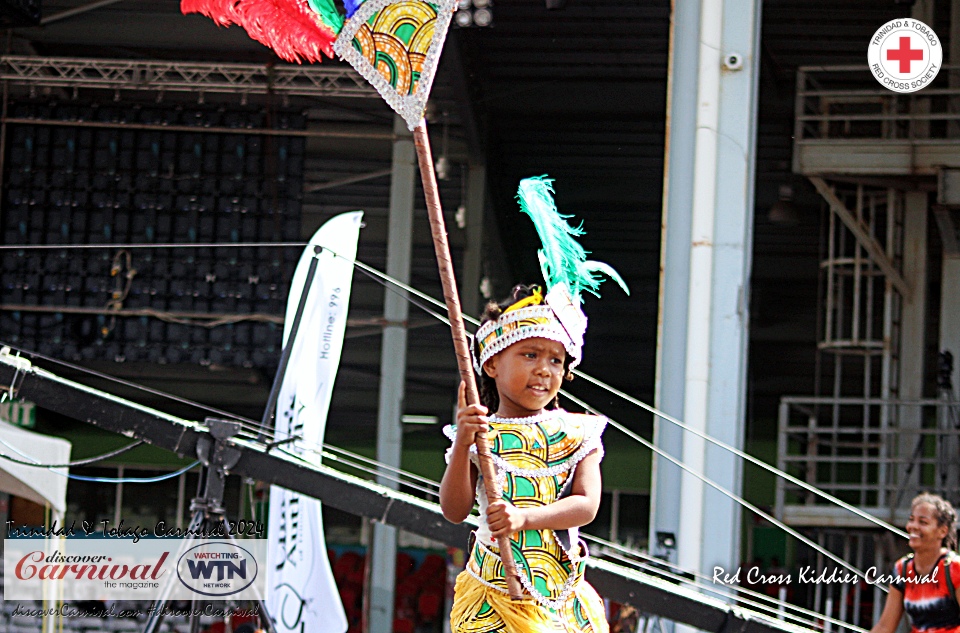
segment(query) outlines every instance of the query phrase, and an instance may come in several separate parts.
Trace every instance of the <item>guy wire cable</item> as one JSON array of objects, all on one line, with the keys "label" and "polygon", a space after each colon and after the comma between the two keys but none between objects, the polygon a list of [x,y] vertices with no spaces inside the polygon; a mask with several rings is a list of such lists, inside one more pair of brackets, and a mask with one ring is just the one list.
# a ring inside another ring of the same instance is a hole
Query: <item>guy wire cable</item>
[{"label": "guy wire cable", "polygon": [[[574,375],[582,377],[589,382],[675,425],[768,471],[853,513],[861,518],[893,532],[904,539],[908,536],[905,532],[853,506],[830,494],[732,446],[690,427],[676,418],[578,370],[573,369]],[[382,279],[439,307],[446,307],[442,302],[357,260],[351,260],[327,249],[334,255]],[[479,325],[479,320],[468,315],[464,315],[464,320],[474,325]]]},{"label": "guy wire cable", "polygon": [[[715,444],[772,472],[788,479],[852,511],[856,514],[892,531],[903,536],[905,534],[844,502],[769,465],[706,435],[693,430],[677,420],[591,377],[585,376],[589,381],[623,398],[692,432]],[[615,422],[615,427],[645,446],[652,449],[660,455],[703,480],[745,507],[766,518],[817,551],[855,572],[865,578],[865,574],[775,519],[769,515],[711,481],[692,471],[639,436]],[[439,301],[362,263],[341,256],[331,249],[326,249],[333,255],[351,263],[360,268],[438,306],[444,306]],[[417,305],[442,321],[448,322],[443,316]],[[589,406],[579,401],[568,393],[561,392],[588,410]],[[471,323],[476,324],[476,319],[468,318]],[[885,587],[880,589],[886,591]]]},{"label": "guy wire cable", "polygon": [[[764,469],[832,502],[866,520],[905,538],[906,533],[879,519],[797,478],[729,445],[686,425],[677,419],[594,378],[575,370],[575,374],[621,398],[710,442]],[[176,248],[260,246],[302,246],[307,243],[237,243],[233,244],[146,244],[124,245],[68,245],[67,249],[76,247],[108,249],[125,248]],[[445,308],[445,304],[359,261],[342,256],[331,249],[324,247],[328,252],[341,259],[439,307]],[[43,249],[65,250],[63,245],[43,245]],[[10,245],[9,249],[33,249],[41,247]],[[422,306],[417,306],[445,322],[446,319]],[[465,314],[464,319],[476,326],[479,321]]]},{"label": "guy wire cable", "polygon": [[[692,469],[650,442],[609,417],[603,416],[607,419],[608,423],[615,428],[705,483],[709,485],[729,498],[779,527],[805,544],[863,578],[870,584],[865,573],[858,569],[775,518],[741,497],[726,489],[710,479]],[[604,415],[597,410],[571,394],[561,389],[560,393],[584,409],[598,415]],[[884,591],[889,591],[884,587],[874,584]]]},{"label": "guy wire cable", "polygon": [[[380,462],[372,458],[367,457],[360,454],[351,452],[331,444],[324,443],[322,446],[322,451],[332,451],[335,453],[344,453],[351,459],[374,465],[378,467],[382,467],[386,469],[408,477],[426,485],[430,485],[439,488],[439,483],[411,472],[399,469]],[[334,460],[341,459],[338,455],[332,454],[328,456]]]},{"label": "guy wire cable", "polygon": [[[437,486],[436,482],[399,469],[393,468],[349,451],[334,447],[347,457],[331,456],[333,461],[340,461],[346,466],[370,474],[383,477],[389,480],[409,487],[431,496],[437,496],[437,493],[424,487],[401,478],[405,476],[409,479],[419,479],[429,484]],[[134,388],[143,390],[154,395],[165,397],[200,409],[214,412],[230,417],[231,421],[236,421],[242,423],[250,421],[196,402],[94,371],[90,370],[89,373],[98,377]],[[117,483],[121,481],[135,483],[139,481],[146,482],[159,481],[174,474],[152,478],[146,478],[139,480],[120,478],[104,478],[84,479],[92,481],[104,481],[108,483]],[[56,362],[83,372],[88,370],[82,367],[77,366],[25,350],[17,350],[23,353]],[[382,468],[395,471],[400,476],[393,476],[363,465],[361,460],[372,461]],[[320,445],[316,448],[303,446],[306,451],[322,455],[324,449],[331,446]],[[106,455],[107,457],[122,453],[144,442],[140,441]],[[40,467],[51,469],[61,467],[61,465],[50,466],[24,462],[24,465]],[[0,443],[15,451],[22,456],[30,458],[0,438]],[[302,460],[302,456],[283,450],[288,455]],[[299,439],[298,446],[308,444]],[[73,466],[88,462],[73,462]],[[72,478],[80,478],[80,475],[68,475]],[[13,459],[4,455],[0,454],[0,458]],[[186,469],[192,468],[198,461]],[[352,464],[351,459],[358,460]],[[96,459],[106,458],[101,456]]]},{"label": "guy wire cable", "polygon": [[92,376],[146,393],[203,410],[240,423],[242,428],[253,433],[258,432],[260,424],[244,418],[240,418],[234,414],[192,401],[188,399],[132,382],[59,359],[51,357],[7,343],[0,341],[0,347],[7,347],[20,353],[44,360]]},{"label": "guy wire cable", "polygon": [[[119,483],[123,482],[134,483],[142,483],[159,481],[173,477],[187,471],[196,466],[198,461],[180,470],[156,477],[148,478],[116,478],[94,477],[87,477],[76,475],[67,475],[68,477],[89,481],[93,481],[107,483]],[[364,466],[358,463],[350,463],[344,460],[345,467],[351,467],[374,476],[381,476],[388,480],[410,487],[432,497],[437,497],[438,493],[432,490],[427,489],[394,476],[386,475],[380,470]],[[108,375],[97,372],[88,372],[108,380],[112,380],[130,387],[144,389],[155,395],[169,397],[182,403],[196,407],[200,409],[217,410],[202,404],[185,399],[176,397],[158,390],[149,389],[137,384],[121,380]],[[376,464],[376,466],[390,469],[398,473],[402,476],[407,476],[423,480],[433,486],[437,486],[436,482],[405,471],[400,470],[359,455],[353,454],[346,450],[337,448],[340,451],[347,455],[355,455],[366,461]],[[589,406],[569,394],[563,394],[586,409],[591,410]],[[634,556],[642,557],[641,553],[619,546],[618,549]],[[626,430],[617,423],[611,420],[611,422],[615,427],[625,431],[629,436],[633,433],[628,430]],[[42,355],[27,351],[25,353],[43,358],[49,358]],[[680,570],[684,573],[697,573],[688,571],[673,565],[670,566]],[[822,553],[836,560],[830,552],[823,550]],[[72,366],[79,371],[88,371],[84,367]],[[296,454],[283,451],[285,453],[293,457],[303,458]],[[307,448],[308,451],[322,453],[323,446],[319,452],[315,449]],[[55,359],[48,359],[69,366],[69,364]],[[644,444],[643,438],[634,438],[642,444]],[[590,535],[584,535],[598,541],[599,539]],[[675,462],[679,466],[687,470],[682,464]],[[701,477],[707,484],[711,482]],[[662,569],[658,569],[658,573],[664,573]],[[684,581],[689,583],[689,579],[684,578]],[[722,492],[726,492],[721,488],[716,486]],[[813,549],[819,549],[815,544]],[[246,418],[238,418],[242,421]],[[714,587],[709,589],[715,590]],[[23,454],[17,450],[16,452]],[[670,460],[669,456],[665,456]]]},{"label": "guy wire cable", "polygon": [[[180,470],[148,478],[123,478],[91,477],[62,472],[60,470],[65,465],[50,465],[40,464],[35,457],[24,453],[14,446],[0,438],[0,443],[26,459],[32,460],[36,463],[23,462],[12,460],[25,465],[44,468],[55,474],[71,479],[86,481],[109,483],[154,483],[177,476],[197,466],[200,462],[196,461]],[[120,452],[124,452],[144,442],[140,441],[126,447]],[[11,458],[4,456],[7,460]]]},{"label": "guy wire cable", "polygon": [[[602,555],[608,557],[622,564],[629,565],[644,573],[687,585],[718,597],[731,599],[738,606],[748,606],[769,617],[791,621],[815,629],[824,629],[823,624],[817,623],[818,618],[841,627],[850,629],[858,633],[866,633],[866,630],[834,618],[798,607],[752,590],[725,585],[708,584],[700,581],[694,582],[684,576],[667,572],[653,564],[639,562],[618,554],[606,553]],[[808,613],[812,619],[807,619],[787,610],[789,609]],[[770,603],[762,602],[743,596],[750,595],[764,599]]]},{"label": "guy wire cable", "polygon": [[[60,464],[43,464],[20,460],[1,453],[0,458],[22,465],[33,467],[48,468],[67,468],[95,463],[101,461],[117,456],[135,448],[140,445],[145,443],[144,440],[138,440],[120,448],[92,457]],[[7,442],[0,438],[0,443],[22,455],[17,449]]]},{"label": "guy wire cable", "polygon": [[[241,428],[254,437],[261,425],[252,420],[193,401],[89,369],[31,351],[0,343],[0,346],[6,346],[28,356],[32,356],[62,365],[71,369],[142,391],[202,410],[218,414],[241,424]],[[401,477],[420,481],[425,484],[437,486],[436,482],[412,473],[370,459],[342,448],[327,444],[316,444],[299,439],[296,444],[305,450],[322,456],[325,449],[333,449],[345,455],[350,459],[376,463],[380,468],[394,472]],[[395,477],[387,477],[392,481],[429,493],[421,487]],[[273,435],[267,438],[267,443],[295,436],[281,437],[271,429],[266,432]],[[369,469],[343,461],[346,465],[365,472]],[[138,442],[120,451],[127,450],[142,442]],[[342,459],[333,454],[329,456],[335,459]],[[384,474],[376,470],[375,474]],[[302,458],[294,453],[287,453],[296,456]],[[245,439],[254,439],[252,436]]]},{"label": "guy wire cable", "polygon": [[[689,472],[740,504],[768,520],[785,531],[827,557],[852,571],[858,576],[866,579],[866,574],[829,551],[808,539],[742,498],[735,495],[703,476],[696,473],[642,438],[608,417],[612,425],[643,445]],[[446,305],[433,298],[358,261],[345,258],[328,249],[334,255],[352,263],[356,266],[386,281],[439,307]],[[795,478],[753,457],[708,436],[703,435],[704,438],[748,460],[789,479]],[[809,488],[830,500],[834,500],[842,506],[850,509],[859,515],[865,513],[800,480],[796,480],[801,486]],[[694,431],[684,424],[652,407],[641,403],[646,408],[687,430]],[[590,381],[625,399],[633,403],[633,399],[591,377]],[[563,390],[562,394],[578,404],[586,410],[597,411]],[[866,518],[872,519],[874,523],[900,534],[900,531],[866,514]],[[447,318],[419,306],[442,321],[449,324]],[[479,324],[476,319],[465,316],[464,319],[475,325]],[[881,590],[887,592],[885,587],[880,586]],[[417,303],[409,299],[415,306]]]},{"label": "guy wire cable", "polygon": [[[398,477],[385,473],[368,466],[358,463],[353,464],[347,463],[346,465],[360,471],[380,477],[414,489],[422,492],[430,496],[439,496],[439,493],[410,482],[402,480]],[[288,456],[302,459],[302,456],[290,452],[281,447],[278,451]]]},{"label": "guy wire cable", "polygon": [[[907,533],[845,502],[834,496],[736,448],[688,426],[679,420],[607,384],[577,370],[573,370],[574,374],[609,392],[645,410],[734,454],[743,459],[833,503],[869,522],[893,532],[902,538],[907,538]],[[331,249],[324,247],[330,253],[364,271],[398,287],[439,307],[445,308],[445,304],[380,271],[359,261],[342,256]],[[184,247],[184,245],[140,245],[81,245],[90,248],[157,248]],[[226,245],[229,246],[303,246],[299,243],[243,243]],[[446,318],[405,297],[409,301],[440,320],[449,324]],[[225,245],[207,244],[191,244],[186,247],[212,247]],[[474,325],[478,325],[478,320],[465,314],[464,319]]]},{"label": "guy wire cable", "polygon": [[[640,564],[638,570],[648,574],[663,577],[668,576],[672,579],[681,582],[722,599],[729,599],[735,606],[746,606],[773,619],[786,620],[816,630],[824,630],[826,623],[858,633],[867,633],[866,629],[830,616],[811,611],[761,593],[741,587],[734,587],[701,583],[691,583],[689,579],[667,573],[650,564]],[[609,557],[622,564],[629,564],[630,560],[620,555],[608,554]],[[767,603],[743,596],[752,595],[767,601]],[[802,617],[798,612],[807,616]]]},{"label": "guy wire cable", "polygon": [[[417,479],[435,488],[439,485],[436,482],[402,470],[393,468],[374,460],[331,445],[324,445],[323,449],[343,453],[343,457],[327,454],[330,458],[339,462],[345,466],[373,476],[379,476],[422,492],[431,499],[440,496],[436,490],[413,484],[399,477],[384,474],[378,467],[386,467],[404,476]],[[71,476],[77,479],[107,483],[125,482],[130,483],[153,482],[175,477],[197,465],[194,463],[181,470],[156,477],[146,478],[122,478],[88,477],[77,475]],[[641,552],[604,542],[604,546],[612,546],[628,555],[644,558]],[[616,556],[621,560],[643,569],[648,568],[653,570],[650,566],[622,556]],[[700,587],[715,593],[722,593],[715,587],[711,587],[702,583],[695,583]],[[106,455],[115,455],[143,442],[138,442]],[[584,533],[585,538],[598,542],[603,540]],[[758,607],[776,611],[776,609],[763,605],[757,604]],[[54,465],[28,464],[43,467],[54,467]],[[687,580],[687,579],[668,573],[673,578]],[[203,408],[200,403],[191,403],[198,407]],[[657,569],[658,573],[664,574],[663,569]],[[366,465],[362,462],[370,463],[372,467]],[[0,443],[7,444],[1,438]],[[283,451],[289,455],[296,455]]]},{"label": "guy wire cable", "polygon": [[69,474],[65,474],[66,477],[83,481],[102,483],[110,483],[114,484],[127,483],[133,484],[138,483],[154,483],[176,477],[187,472],[200,464],[199,460],[176,471],[153,477],[136,478],[124,477],[95,477]]},{"label": "guy wire cable", "polygon": [[675,418],[619,390],[575,369],[573,375],[581,377],[593,384],[657,416],[678,426],[682,429],[710,442],[759,467],[824,498],[855,514],[859,517],[891,531],[903,538],[908,538],[907,533],[886,522],[847,503],[761,460],[689,426]]},{"label": "guy wire cable", "polygon": [[[53,362],[86,374],[165,398],[202,410],[224,416],[241,424],[241,429],[255,437],[260,427],[259,423],[200,403],[118,378],[31,351],[0,343],[0,346],[5,346],[27,355]],[[372,461],[382,469],[392,471],[403,477],[436,486],[436,482],[412,473],[383,464],[344,449],[327,444],[319,445],[299,439],[296,444],[305,450],[322,456],[325,449],[333,448],[352,459]],[[389,477],[390,480],[421,490],[424,488],[395,477]],[[266,434],[272,433],[271,437],[266,438],[268,442],[286,438],[280,438],[271,428]],[[344,461],[346,466],[355,468],[364,472],[369,472],[364,468]],[[378,470],[375,474],[382,474]],[[330,455],[336,459],[336,455]]]},{"label": "guy wire cable", "polygon": [[[685,570],[677,565],[639,550],[633,550],[589,533],[581,532],[581,536],[587,541],[595,543],[602,548],[599,555],[604,556],[611,556],[639,567],[645,570],[652,570],[653,574],[665,575],[683,582],[690,583],[689,579],[677,574],[692,574],[697,578],[711,580],[709,576],[697,571]],[[779,609],[783,608],[793,610],[808,616],[823,619],[832,623],[862,631],[859,627],[837,620],[788,602],[782,602],[778,599],[763,593],[743,587],[732,587],[728,585],[720,585],[740,599],[741,594],[751,596],[770,603],[763,606],[768,609],[773,608]],[[713,592],[721,593],[711,581],[711,584],[697,583],[697,587],[704,587]],[[627,556],[636,556],[643,561],[631,560]],[[664,570],[664,566],[676,571],[676,573]],[[608,549],[616,550],[618,554],[611,554]],[[793,617],[799,619],[798,615]]]}]

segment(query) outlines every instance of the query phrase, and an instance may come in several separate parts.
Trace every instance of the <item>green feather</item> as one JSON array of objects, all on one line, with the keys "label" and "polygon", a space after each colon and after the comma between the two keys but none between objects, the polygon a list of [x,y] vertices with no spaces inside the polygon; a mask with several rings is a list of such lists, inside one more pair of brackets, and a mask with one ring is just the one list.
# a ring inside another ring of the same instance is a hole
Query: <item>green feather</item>
[{"label": "green feather", "polygon": [[333,31],[334,34],[339,34],[343,27],[344,19],[340,13],[332,0],[308,0],[308,4],[314,12],[318,14],[324,24]]},{"label": "green feather", "polygon": [[573,216],[560,214],[557,209],[553,197],[553,180],[545,176],[523,179],[517,192],[521,210],[532,218],[543,247],[538,252],[542,271],[548,290],[558,284],[565,283],[576,303],[583,302],[580,295],[582,290],[599,297],[597,290],[603,280],[599,273],[603,274],[617,282],[629,296],[629,291],[625,283],[612,267],[602,262],[586,260],[587,253],[574,238],[585,234],[582,225],[573,228],[565,220]]}]

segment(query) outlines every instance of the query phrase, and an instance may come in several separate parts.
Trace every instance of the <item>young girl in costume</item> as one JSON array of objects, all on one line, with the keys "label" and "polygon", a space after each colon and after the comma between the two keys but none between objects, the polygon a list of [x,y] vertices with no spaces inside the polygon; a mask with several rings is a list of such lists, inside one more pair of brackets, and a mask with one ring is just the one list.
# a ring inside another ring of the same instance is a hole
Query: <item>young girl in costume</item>
[{"label": "young girl in costume", "polygon": [[[595,291],[600,282],[595,273],[602,270],[626,289],[618,274],[602,263],[585,261],[585,251],[571,238],[582,231],[569,227],[553,206],[551,181],[544,178],[522,180],[520,190],[521,209],[533,218],[545,248],[540,251],[541,265],[549,290],[546,294],[537,286],[516,286],[506,302],[488,304],[475,337],[474,351],[482,404],[466,405],[464,384],[460,385],[456,426],[444,429],[452,442],[440,491],[442,511],[449,520],[460,523],[468,516],[476,499],[480,507],[480,521],[465,569],[457,578],[451,623],[453,633],[608,633],[602,600],[583,578],[588,549],[578,536],[578,528],[594,520],[601,497],[600,461],[603,455],[601,436],[607,420],[601,417],[569,413],[559,408],[558,395],[562,382],[581,359],[586,319],[580,308],[580,290]],[[475,440],[479,432],[487,432],[503,499],[488,506],[479,472]],[[496,541],[500,536],[509,536],[525,599],[514,602],[509,596]]]},{"label": "young girl in costume", "polygon": [[938,495],[923,493],[911,501],[911,511],[906,527],[912,552],[896,562],[890,577],[889,591],[881,617],[873,627],[870,633],[894,633],[905,611],[909,615],[912,633],[960,633],[960,561],[955,552],[957,515],[951,504]]}]

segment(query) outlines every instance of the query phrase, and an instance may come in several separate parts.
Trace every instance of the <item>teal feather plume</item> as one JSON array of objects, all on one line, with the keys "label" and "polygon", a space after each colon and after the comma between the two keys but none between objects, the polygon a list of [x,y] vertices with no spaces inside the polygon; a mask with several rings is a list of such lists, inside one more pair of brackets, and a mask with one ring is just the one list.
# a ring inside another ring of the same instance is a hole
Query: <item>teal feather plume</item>
[{"label": "teal feather plume", "polygon": [[571,295],[578,304],[582,302],[581,292],[585,291],[599,297],[597,290],[603,280],[601,273],[613,280],[629,295],[629,290],[623,280],[613,268],[602,262],[586,260],[587,252],[574,238],[584,235],[583,225],[572,227],[565,221],[573,216],[560,214],[557,209],[553,197],[553,180],[545,176],[522,179],[518,192],[518,198],[522,212],[528,214],[533,221],[543,246],[538,252],[541,268],[548,290],[561,282],[566,285]]},{"label": "teal feather plume", "polygon": [[336,34],[342,30],[344,23],[344,19],[337,8],[333,0],[308,0],[309,5],[320,18],[322,22]]}]

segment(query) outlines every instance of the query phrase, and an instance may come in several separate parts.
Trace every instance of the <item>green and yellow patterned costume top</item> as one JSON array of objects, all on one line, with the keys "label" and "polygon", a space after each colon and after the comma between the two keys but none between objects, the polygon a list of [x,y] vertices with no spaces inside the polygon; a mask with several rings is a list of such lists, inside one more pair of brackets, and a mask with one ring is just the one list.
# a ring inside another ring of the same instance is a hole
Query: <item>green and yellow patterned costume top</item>
[{"label": "green and yellow patterned costume top", "polygon": [[[595,449],[604,452],[600,437],[606,424],[605,418],[554,410],[529,418],[501,418],[490,416],[490,433],[491,449],[503,498],[518,508],[540,507],[553,502],[565,495],[572,482],[577,464]],[[585,545],[580,543],[576,529],[555,532],[549,529],[523,531],[512,536],[513,553],[524,590],[538,606],[576,625],[569,630],[593,631],[576,589],[586,585],[583,575],[587,553]],[[478,477],[477,498],[481,513],[481,524],[476,533],[476,540],[467,562],[466,572],[489,589],[506,595],[507,587],[496,543],[487,526],[485,517],[487,504],[482,479]],[[503,630],[502,623],[495,613],[484,614],[484,604],[489,608],[489,600],[477,606],[476,612],[467,617],[472,624],[459,629],[479,633],[487,633]],[[452,442],[455,437],[455,428],[450,425],[443,430]],[[476,446],[471,448],[471,460],[477,464]]]}]

